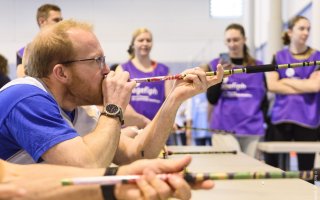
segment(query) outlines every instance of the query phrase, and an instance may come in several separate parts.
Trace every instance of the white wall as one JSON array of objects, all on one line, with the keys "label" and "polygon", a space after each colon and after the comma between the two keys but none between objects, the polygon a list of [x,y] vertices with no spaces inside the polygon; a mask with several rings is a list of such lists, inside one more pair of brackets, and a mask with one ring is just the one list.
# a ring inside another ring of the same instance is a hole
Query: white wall
[{"label": "white wall", "polygon": [[11,65],[11,78],[15,77],[14,73],[15,57],[15,52],[31,40],[38,31],[35,18],[35,14],[38,7],[45,3],[53,3],[60,6],[65,19],[71,18],[83,20],[93,23],[95,27],[95,31],[102,44],[109,63],[115,63],[124,62],[128,57],[126,51],[130,42],[132,33],[136,28],[143,27],[147,27],[153,32],[154,38],[154,48],[152,53],[152,57],[157,60],[162,62],[190,64],[200,62],[207,62],[218,55],[219,51],[226,51],[225,47],[223,43],[223,35],[224,29],[229,23],[234,22],[242,23],[242,19],[213,19],[209,17],[209,0],[57,0],[53,1],[33,0],[0,0],[1,5],[0,10],[1,15],[0,22],[1,29],[0,36],[0,53],[4,54],[9,60]]},{"label": "white wall", "polygon": [[[273,11],[271,9],[270,1],[268,0],[256,0],[255,3],[255,19],[256,17],[255,24],[255,43],[256,47],[258,50],[257,55],[258,53],[260,59],[265,59],[263,60],[266,64],[270,62],[270,59],[266,58],[268,56],[263,56],[267,53],[265,51],[266,45],[268,43],[267,38],[268,40],[268,35],[272,30],[273,29],[270,30],[267,25],[269,23],[270,15],[272,15]],[[311,1],[312,0],[282,0],[282,19],[278,19],[283,21],[283,23],[287,23],[289,19],[290,19],[301,12],[302,10],[306,8]],[[311,24],[312,28],[313,26],[317,26],[320,24]],[[281,37],[281,35],[278,36]]]},{"label": "white wall", "polygon": [[284,22],[289,21],[289,19],[293,17],[309,4],[312,1],[310,0],[282,0],[283,2],[283,9],[284,7],[283,14],[283,20],[286,21]]},{"label": "white wall", "polygon": [[[53,3],[59,5],[62,9],[63,15],[65,19],[71,18],[88,21],[94,24],[96,33],[102,44],[109,63],[121,63],[128,59],[126,51],[130,42],[132,32],[139,27],[146,27],[150,28],[154,35],[154,48],[152,54],[153,59],[163,62],[172,64],[173,68],[172,71],[177,72],[188,66],[200,63],[207,62],[218,55],[219,52],[226,51],[226,48],[223,43],[223,33],[226,26],[233,22],[241,23],[246,27],[253,27],[246,24],[249,21],[247,16],[236,19],[213,19],[209,17],[209,0],[54,0],[50,1],[38,0],[0,0],[1,5],[0,10],[1,15],[0,20],[0,53],[5,55],[9,60],[11,67],[11,78],[15,78],[15,52],[31,40],[38,31],[35,16],[36,11],[39,6],[45,3]],[[255,0],[254,37],[248,37],[248,41],[254,38],[254,43],[256,48],[267,42],[268,33],[273,30],[268,30],[266,25],[271,14],[269,0]],[[306,6],[311,0],[283,0],[283,21],[286,21]],[[246,0],[245,3],[251,2]],[[247,15],[248,11],[243,14]]]}]

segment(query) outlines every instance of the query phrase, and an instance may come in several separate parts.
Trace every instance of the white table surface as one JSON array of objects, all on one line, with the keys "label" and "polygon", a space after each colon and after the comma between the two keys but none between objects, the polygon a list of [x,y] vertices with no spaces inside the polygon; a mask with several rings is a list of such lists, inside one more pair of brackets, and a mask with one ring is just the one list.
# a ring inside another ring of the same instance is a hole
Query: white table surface
[{"label": "white table surface", "polygon": [[[199,200],[211,199],[214,200],[287,200],[320,200],[320,189],[309,183],[299,179],[262,179],[258,180],[216,180],[214,188],[207,191],[201,190],[192,192],[192,199]],[[281,170],[265,164],[242,153],[236,154],[192,154],[193,161],[188,168],[189,171],[194,172],[231,172],[276,171],[281,171]],[[168,146],[168,149],[172,151],[206,151],[215,150],[211,147],[195,147]],[[179,159],[184,155],[173,155],[168,157],[171,159]]]},{"label": "white table surface", "polygon": [[269,153],[290,153],[288,152],[294,151],[300,153],[311,153],[320,152],[320,142],[259,142],[258,146],[258,150]]}]

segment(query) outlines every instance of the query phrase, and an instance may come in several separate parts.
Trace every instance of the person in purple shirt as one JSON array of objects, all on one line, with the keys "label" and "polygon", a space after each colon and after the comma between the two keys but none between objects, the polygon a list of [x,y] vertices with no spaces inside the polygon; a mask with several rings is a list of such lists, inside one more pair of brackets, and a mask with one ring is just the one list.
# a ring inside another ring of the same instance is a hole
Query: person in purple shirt
[{"label": "person in purple shirt", "polygon": [[[207,92],[207,97],[210,104],[213,105],[213,112],[209,107],[209,118],[210,128],[219,130],[232,134],[214,134],[212,140],[213,146],[227,148],[232,148],[232,150],[240,150],[249,155],[255,157],[257,145],[259,140],[265,134],[263,106],[266,99],[266,95],[265,78],[263,73],[257,73],[255,74],[235,74],[224,78],[222,83],[216,87],[209,88]],[[263,64],[251,56],[245,43],[246,41],[245,31],[241,24],[230,24],[225,31],[225,43],[228,48],[228,54],[219,54],[222,56],[211,61],[209,65],[209,70],[216,70],[217,64],[222,63],[225,69],[238,68],[243,66],[258,65]]]},{"label": "person in purple shirt", "polygon": [[[169,74],[169,68],[165,65],[161,63],[157,62],[150,57],[150,53],[152,49],[153,43],[153,39],[151,31],[146,28],[140,28],[136,30],[135,29],[128,51],[130,58],[127,62],[120,65],[117,69],[121,70],[128,71],[130,75],[130,78],[140,78],[158,76],[165,76]],[[162,82],[151,82],[141,83],[136,86],[133,91],[131,97],[130,104],[137,113],[139,113],[152,120],[161,106],[170,90],[170,81]]]},{"label": "person in purple shirt", "polygon": [[[276,93],[274,105],[271,111],[271,121],[273,125],[273,129],[268,136],[269,140],[274,141],[317,141],[320,137],[319,131],[320,121],[320,95],[319,90],[320,76],[320,72],[316,66],[300,68],[293,69],[289,68],[267,73],[267,83],[269,91]],[[293,63],[307,61],[320,60],[320,52],[308,46],[307,42],[310,32],[310,23],[308,19],[302,16],[297,16],[289,21],[288,30],[283,37],[284,44],[289,46],[277,52],[274,57],[273,63],[278,64]],[[298,164],[299,170],[309,170],[313,168],[315,155],[313,154],[298,154]],[[278,166],[278,162],[277,155],[268,155],[266,160],[269,165]]]}]

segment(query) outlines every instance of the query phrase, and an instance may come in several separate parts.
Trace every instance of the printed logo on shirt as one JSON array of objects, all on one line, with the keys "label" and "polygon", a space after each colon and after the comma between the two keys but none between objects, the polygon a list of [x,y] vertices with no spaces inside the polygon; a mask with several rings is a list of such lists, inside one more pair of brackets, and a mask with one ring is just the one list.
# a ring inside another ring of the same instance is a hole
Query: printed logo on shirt
[{"label": "printed logo on shirt", "polygon": [[235,83],[237,82],[228,83],[224,82],[221,87],[221,88],[223,91],[222,95],[225,97],[236,98],[251,98],[253,97],[252,94],[244,92],[247,90],[247,85],[244,83]]},{"label": "printed logo on shirt", "polygon": [[132,92],[133,96],[134,94],[139,95],[147,95],[151,96],[154,95],[158,95],[159,92],[158,92],[157,88],[151,88],[148,86],[144,86],[146,87],[135,87]]},{"label": "printed logo on shirt", "polygon": [[157,88],[154,87],[152,88],[148,86],[144,86],[146,87],[138,87],[134,88],[132,92],[131,101],[149,102],[156,103],[161,103],[161,100],[156,98],[160,98],[158,96],[159,92]]}]

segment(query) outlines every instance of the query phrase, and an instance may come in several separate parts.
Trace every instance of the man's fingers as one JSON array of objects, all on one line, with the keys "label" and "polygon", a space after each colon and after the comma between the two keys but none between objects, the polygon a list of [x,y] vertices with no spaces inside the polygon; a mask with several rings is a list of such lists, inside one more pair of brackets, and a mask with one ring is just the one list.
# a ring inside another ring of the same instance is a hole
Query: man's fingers
[{"label": "man's fingers", "polygon": [[191,191],[190,187],[187,182],[185,182],[181,176],[175,175],[170,175],[168,179],[168,181],[172,188],[174,188],[175,192],[174,193],[174,197],[184,200],[189,200],[191,197]]},{"label": "man's fingers", "polygon": [[158,195],[158,196],[161,200],[165,200],[172,196],[173,192],[169,185],[163,180],[160,179],[156,177],[155,173],[150,170],[146,169],[145,171],[144,169],[144,174],[147,180],[152,186],[156,191]]},{"label": "man's fingers", "polygon": [[214,186],[214,182],[211,180],[207,180],[205,181],[199,182],[191,185],[192,189],[203,189],[208,190],[213,188]]}]

